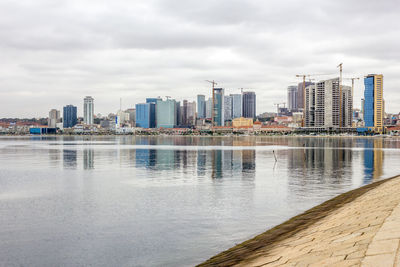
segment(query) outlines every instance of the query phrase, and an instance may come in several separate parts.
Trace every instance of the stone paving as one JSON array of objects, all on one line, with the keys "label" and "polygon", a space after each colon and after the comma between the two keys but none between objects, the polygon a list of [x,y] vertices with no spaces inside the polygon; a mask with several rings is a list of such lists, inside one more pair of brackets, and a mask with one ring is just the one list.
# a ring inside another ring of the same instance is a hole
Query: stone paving
[{"label": "stone paving", "polygon": [[400,235],[400,176],[381,184],[352,201],[339,208],[310,226],[264,249],[260,247],[240,262],[237,266],[375,266],[400,266],[400,255],[399,251]]}]

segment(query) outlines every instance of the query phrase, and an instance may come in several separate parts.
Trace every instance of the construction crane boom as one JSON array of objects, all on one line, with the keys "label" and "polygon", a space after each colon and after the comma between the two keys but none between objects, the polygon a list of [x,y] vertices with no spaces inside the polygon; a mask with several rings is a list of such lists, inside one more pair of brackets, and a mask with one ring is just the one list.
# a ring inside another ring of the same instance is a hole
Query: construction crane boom
[{"label": "construction crane boom", "polygon": [[352,82],[352,93],[351,95],[353,104],[352,107],[352,114],[354,114],[354,82],[355,80],[359,80],[361,78],[359,77],[351,77],[347,78],[342,78],[344,79],[353,81]]}]

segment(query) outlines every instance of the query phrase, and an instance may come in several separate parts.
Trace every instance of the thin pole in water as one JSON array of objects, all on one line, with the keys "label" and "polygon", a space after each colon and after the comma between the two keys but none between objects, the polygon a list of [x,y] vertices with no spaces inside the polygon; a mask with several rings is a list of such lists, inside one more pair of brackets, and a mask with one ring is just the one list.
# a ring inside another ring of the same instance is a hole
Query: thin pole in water
[{"label": "thin pole in water", "polygon": [[277,161],[277,157],[276,159],[275,151],[273,149],[273,153],[275,160],[276,163]]}]

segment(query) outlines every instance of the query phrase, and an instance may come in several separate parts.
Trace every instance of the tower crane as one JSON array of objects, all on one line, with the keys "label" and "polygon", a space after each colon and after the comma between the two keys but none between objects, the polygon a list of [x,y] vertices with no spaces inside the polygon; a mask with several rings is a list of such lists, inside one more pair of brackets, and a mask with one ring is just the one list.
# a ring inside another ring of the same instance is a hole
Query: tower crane
[{"label": "tower crane", "polygon": [[351,80],[352,82],[352,97],[354,97],[354,82],[355,80],[359,80],[361,78],[359,77],[345,77],[347,78],[342,78],[346,80]]},{"label": "tower crane", "polygon": [[[350,77],[348,78],[344,78],[344,79],[353,81],[352,82],[352,88],[351,86],[352,90],[352,95],[351,93],[352,97],[352,98],[354,102],[354,82],[355,80],[359,80],[361,78],[359,77]],[[354,106],[353,104],[352,115],[354,112]]]}]

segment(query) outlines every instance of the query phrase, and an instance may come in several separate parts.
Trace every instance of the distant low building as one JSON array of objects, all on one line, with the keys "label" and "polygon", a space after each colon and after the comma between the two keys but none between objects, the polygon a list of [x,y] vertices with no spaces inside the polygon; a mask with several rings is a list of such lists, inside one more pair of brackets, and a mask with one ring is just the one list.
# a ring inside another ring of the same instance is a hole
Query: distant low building
[{"label": "distant low building", "polygon": [[262,125],[261,130],[261,132],[274,132],[287,133],[292,132],[293,129],[289,127],[282,125]]},{"label": "distant low building", "polygon": [[287,124],[292,122],[293,121],[293,117],[291,116],[282,116],[278,117],[275,117],[274,120],[276,122],[279,124]]},{"label": "distant low building", "polygon": [[234,128],[249,127],[253,127],[253,120],[252,118],[248,118],[240,117],[241,118],[236,118],[232,120],[232,127]]},{"label": "distant low building", "polygon": [[391,127],[387,127],[387,133],[391,135],[399,136],[400,134],[400,126],[393,126]]},{"label": "distant low building", "polygon": [[54,126],[53,128],[47,127],[32,127],[29,129],[29,133],[35,135],[52,134],[56,134],[57,132],[57,130]]}]

